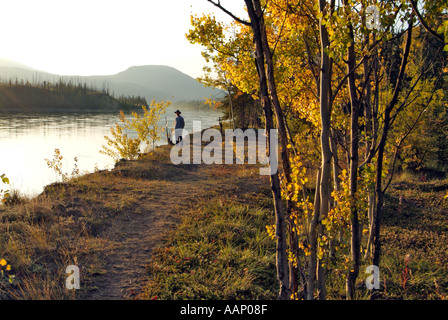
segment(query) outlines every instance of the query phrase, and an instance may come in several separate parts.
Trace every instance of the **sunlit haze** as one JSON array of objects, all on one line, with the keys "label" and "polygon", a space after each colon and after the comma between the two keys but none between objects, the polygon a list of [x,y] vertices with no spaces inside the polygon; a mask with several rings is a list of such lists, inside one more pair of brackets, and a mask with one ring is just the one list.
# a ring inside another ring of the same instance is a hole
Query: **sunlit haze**
[{"label": "sunlit haze", "polygon": [[[12,60],[42,71],[64,75],[93,75],[114,74],[136,65],[166,65],[171,66],[193,77],[201,75],[204,61],[200,54],[200,46],[191,44],[186,40],[185,35],[190,27],[190,14],[213,13],[221,20],[229,22],[231,18],[205,0],[169,0],[159,1],[137,0],[120,1],[112,0],[83,0],[71,1],[49,0],[13,0],[0,3],[0,27],[2,31],[0,57]],[[245,18],[244,1],[227,0],[220,3]]]}]

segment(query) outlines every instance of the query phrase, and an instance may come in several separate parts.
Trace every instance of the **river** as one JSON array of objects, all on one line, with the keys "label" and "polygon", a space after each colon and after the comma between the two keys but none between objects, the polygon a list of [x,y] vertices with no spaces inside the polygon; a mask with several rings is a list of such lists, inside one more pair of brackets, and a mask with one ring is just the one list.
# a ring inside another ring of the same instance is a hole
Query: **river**
[{"label": "river", "polygon": [[[0,113],[0,175],[4,173],[10,180],[10,188],[16,190],[22,195],[31,197],[37,195],[43,191],[44,186],[57,181],[61,181],[61,177],[48,167],[45,159],[53,160],[54,150],[58,148],[63,158],[63,171],[70,174],[75,164],[74,157],[78,158],[77,165],[81,173],[93,172],[96,168],[100,170],[114,168],[114,160],[108,156],[98,153],[106,142],[104,135],[110,136],[110,130],[118,120],[118,113],[103,113],[71,112],[69,113]],[[220,111],[202,109],[186,106],[169,106],[159,123],[164,128],[167,119],[168,128],[172,128],[175,116],[174,111],[178,108],[182,113],[186,125],[185,129],[192,133],[192,121],[201,121],[202,129],[218,124],[218,118],[222,115]],[[155,145],[166,144],[166,136],[163,132],[162,139]],[[5,186],[0,185],[0,190]],[[130,136],[134,135],[131,131]]]}]

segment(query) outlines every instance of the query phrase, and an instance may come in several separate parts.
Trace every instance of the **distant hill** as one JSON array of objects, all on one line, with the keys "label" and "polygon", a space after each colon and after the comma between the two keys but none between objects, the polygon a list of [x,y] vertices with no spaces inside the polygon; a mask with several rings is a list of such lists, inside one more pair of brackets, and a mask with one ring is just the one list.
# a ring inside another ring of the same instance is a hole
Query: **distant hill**
[{"label": "distant hill", "polygon": [[218,94],[219,90],[214,90],[206,87],[191,77],[174,68],[166,66],[147,65],[145,66],[137,66],[131,67],[126,70],[115,75],[108,76],[90,77],[90,80],[95,80],[98,84],[107,81],[110,86],[110,90],[127,95],[136,94],[146,97],[150,99],[154,98],[158,100],[163,99],[184,100],[201,100],[212,95]]},{"label": "distant hill", "polygon": [[1,67],[18,68],[25,69],[33,71],[36,71],[36,69],[30,67],[25,65],[8,59],[2,58],[0,58],[0,65]]},{"label": "distant hill", "polygon": [[129,96],[136,95],[144,97],[149,101],[153,99],[179,101],[203,100],[205,97],[214,96],[220,93],[220,90],[205,87],[193,78],[185,74],[174,68],[167,66],[150,65],[142,66],[133,66],[122,72],[112,75],[90,76],[63,76],[36,70],[30,67],[5,59],[0,59],[0,82],[4,83],[10,81],[15,82],[28,81],[32,83],[40,83],[44,81],[57,82],[62,78],[64,82],[82,83],[86,83],[90,86],[103,90],[105,89],[116,97],[122,95]]}]

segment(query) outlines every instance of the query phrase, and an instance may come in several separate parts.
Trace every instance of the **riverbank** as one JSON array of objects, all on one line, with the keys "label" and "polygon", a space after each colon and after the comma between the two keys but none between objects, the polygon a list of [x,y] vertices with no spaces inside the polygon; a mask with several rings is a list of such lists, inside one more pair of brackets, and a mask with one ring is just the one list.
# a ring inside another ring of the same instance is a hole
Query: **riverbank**
[{"label": "riverbank", "polygon": [[[57,183],[47,186],[41,195],[14,205],[0,208],[0,260],[5,259],[11,270],[3,268],[5,276],[0,279],[1,299],[219,299],[275,299],[278,284],[275,275],[275,242],[268,237],[265,226],[273,223],[269,177],[259,175],[259,167],[255,165],[173,165],[169,157],[171,147],[166,145],[156,148],[156,153],[143,155],[135,161],[120,161],[113,170],[96,172],[73,179],[66,183]],[[448,290],[448,218],[448,199],[442,198],[448,192],[448,179],[427,181],[418,178],[401,176],[391,186],[385,206],[382,231],[383,251],[380,269],[381,289],[374,294],[374,299],[446,299]],[[67,277],[65,270],[68,265],[79,266],[81,289],[68,291],[64,285]],[[328,276],[340,279],[329,289],[329,299],[344,299],[344,275],[333,269]],[[365,277],[361,272],[358,282],[358,299],[370,299],[370,292],[364,287]],[[8,276],[14,277],[10,284]]]},{"label": "riverbank", "polygon": [[[76,164],[80,172],[92,172],[97,169],[111,169],[114,165],[113,159],[99,152],[107,142],[104,136],[111,137],[110,129],[115,127],[116,123],[120,121],[118,112],[79,112],[29,113],[25,112],[8,114],[0,112],[2,116],[0,120],[0,148],[3,152],[0,162],[0,173],[5,174],[10,180],[10,188],[17,191],[23,196],[35,196],[41,193],[45,186],[55,181],[59,178],[53,170],[49,169],[45,160],[54,158],[55,149],[59,149],[63,158],[63,171],[70,174],[75,164],[74,157],[78,160]],[[200,120],[204,129],[218,124],[218,118],[223,115],[215,110],[205,110],[177,105],[170,105],[157,125],[170,131],[173,126],[175,115],[174,110],[180,109],[186,121],[186,129],[192,132],[192,119]],[[166,132],[160,132],[161,139],[156,145],[166,143]],[[124,112],[128,118],[132,118],[131,112]],[[136,133],[131,132],[130,137],[136,137]],[[140,108],[139,115],[144,111]]]},{"label": "riverbank", "polygon": [[[0,208],[0,258],[5,259],[12,269],[6,273],[16,276],[12,284],[4,279],[0,282],[2,289],[2,298],[11,299],[120,299],[132,297],[141,292],[146,275],[146,266],[150,264],[152,251],[173,231],[191,210],[213,201],[242,201],[251,208],[255,204],[247,198],[264,196],[269,199],[268,177],[258,175],[258,166],[240,165],[173,165],[169,158],[170,146],[165,145],[157,148],[153,154],[144,154],[136,161],[119,161],[113,170],[96,172],[79,177],[65,183],[55,183],[47,186],[42,194],[35,198],[10,206]],[[66,277],[65,270],[68,265],[79,266],[81,278],[81,290],[69,291],[63,287]]]}]

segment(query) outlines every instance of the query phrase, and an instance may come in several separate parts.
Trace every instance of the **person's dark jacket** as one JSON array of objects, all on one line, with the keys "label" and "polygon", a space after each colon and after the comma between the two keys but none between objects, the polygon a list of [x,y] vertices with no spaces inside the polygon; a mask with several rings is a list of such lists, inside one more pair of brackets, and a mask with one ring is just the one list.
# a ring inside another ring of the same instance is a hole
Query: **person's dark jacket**
[{"label": "person's dark jacket", "polygon": [[176,118],[175,129],[183,129],[185,125],[185,124],[184,120],[182,116],[177,116]]}]

